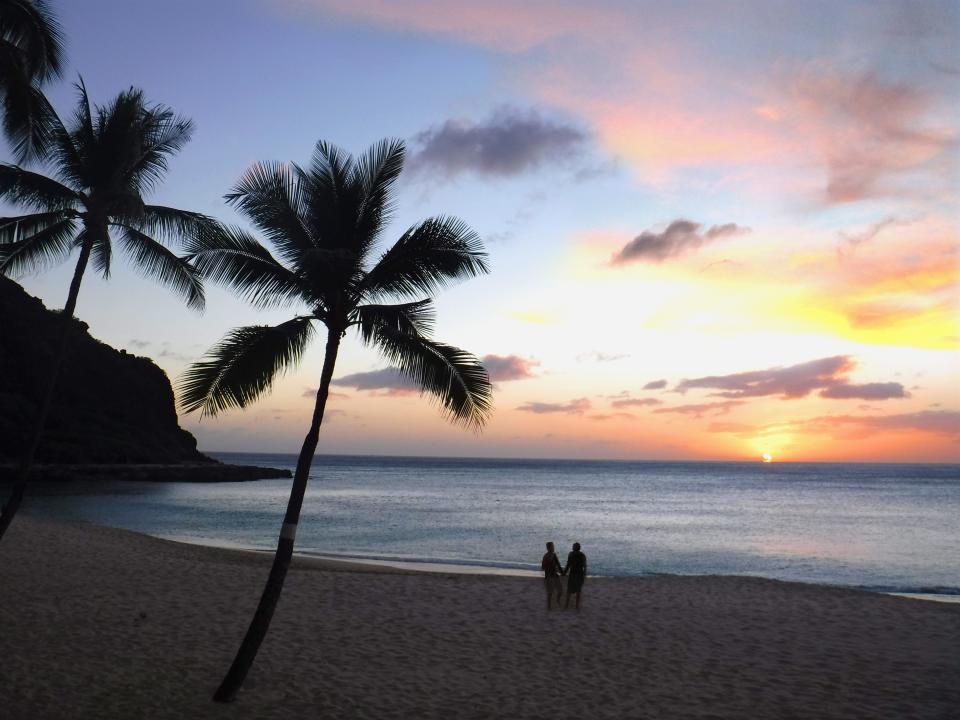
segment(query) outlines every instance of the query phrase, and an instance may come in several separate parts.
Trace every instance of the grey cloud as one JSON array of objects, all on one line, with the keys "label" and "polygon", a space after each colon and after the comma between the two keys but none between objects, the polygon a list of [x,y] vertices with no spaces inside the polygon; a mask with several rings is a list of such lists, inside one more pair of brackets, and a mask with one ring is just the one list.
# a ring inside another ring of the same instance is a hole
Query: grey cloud
[{"label": "grey cloud", "polygon": [[670,223],[664,231],[660,232],[646,230],[629,242],[611,258],[611,265],[623,264],[637,261],[658,262],[698,249],[705,244],[721,239],[750,232],[749,228],[743,227],[733,223],[712,226],[705,230],[701,230],[701,224],[685,219],[677,219]]},{"label": "grey cloud", "polygon": [[649,382],[643,386],[643,390],[657,390],[666,388],[667,384],[667,380],[663,379]]},{"label": "grey cloud", "polygon": [[743,401],[733,400],[696,404],[691,404],[657,409],[652,412],[660,414],[667,413],[674,413],[694,416],[695,418],[699,418],[706,414],[719,415],[723,415],[727,414],[735,407],[745,404]]},{"label": "grey cloud", "polygon": [[842,231],[839,234],[841,239],[851,248],[855,248],[860,245],[871,241],[877,237],[881,232],[887,228],[899,225],[908,224],[909,221],[902,220],[894,216],[888,216],[877,222],[872,224],[865,229],[857,233]]},{"label": "grey cloud", "polygon": [[[171,350],[167,348],[163,348],[156,357],[164,358],[180,362],[187,362],[192,361],[195,357]],[[164,343],[164,345],[169,345],[169,343]]]},{"label": "grey cloud", "polygon": [[616,408],[633,407],[653,406],[662,404],[662,401],[652,398],[624,398],[611,401],[611,406]]},{"label": "grey cloud", "polygon": [[518,407],[517,410],[539,414],[561,413],[574,414],[581,414],[591,408],[591,402],[586,398],[578,398],[565,403],[533,402],[528,402],[523,405]]},{"label": "grey cloud", "polygon": [[127,343],[129,347],[137,349],[145,349],[151,345],[150,341],[146,341],[137,339],[131,339]]},{"label": "grey cloud", "polygon": [[357,390],[375,390],[379,389],[393,391],[419,391],[419,388],[414,381],[402,374],[398,369],[391,367],[372,371],[349,374],[332,380],[330,384],[347,387],[351,387]]},{"label": "grey cloud", "polygon": [[480,123],[452,119],[417,134],[413,141],[419,148],[412,156],[409,165],[412,170],[419,173],[438,171],[447,176],[453,176],[468,172],[489,176],[514,176],[549,163],[567,160],[585,147],[588,140],[587,134],[578,127],[545,118],[536,112],[507,107],[494,112],[486,121]]},{"label": "grey cloud", "polygon": [[713,395],[731,398],[756,397],[775,395],[780,395],[785,398],[799,398],[804,397],[814,390],[825,388],[837,382],[840,377],[854,368],[854,361],[848,356],[834,356],[789,366],[718,376],[709,376],[683,380],[674,388],[680,392],[698,388],[720,390]]},{"label": "grey cloud", "polygon": [[874,401],[890,399],[899,399],[911,397],[902,384],[895,382],[887,382],[885,383],[872,383],[860,384],[838,383],[829,386],[818,394],[822,397],[833,399],[857,399]]},{"label": "grey cloud", "polygon": [[528,359],[515,355],[500,356],[489,353],[482,358],[482,362],[489,375],[491,381],[498,382],[533,378],[537,376],[533,370],[540,365],[538,361]]},{"label": "grey cloud", "polygon": [[790,366],[718,376],[711,376],[683,380],[674,389],[680,393],[694,388],[718,390],[711,395],[729,398],[779,396],[785,399],[796,399],[805,397],[815,390],[820,390],[820,397],[831,399],[844,399],[881,400],[910,397],[902,384],[893,382],[857,384],[850,383],[846,376],[856,366],[851,356],[833,356]]},{"label": "grey cloud", "polygon": [[616,412],[614,413],[589,415],[588,418],[597,421],[605,421],[615,419],[624,419],[635,420],[636,418],[633,414],[626,412]]}]

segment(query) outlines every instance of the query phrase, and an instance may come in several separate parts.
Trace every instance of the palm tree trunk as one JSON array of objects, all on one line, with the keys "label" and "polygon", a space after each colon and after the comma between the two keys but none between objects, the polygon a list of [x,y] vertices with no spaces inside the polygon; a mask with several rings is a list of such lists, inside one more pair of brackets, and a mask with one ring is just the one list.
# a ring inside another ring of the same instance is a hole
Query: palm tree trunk
[{"label": "palm tree trunk", "polygon": [[62,313],[62,329],[59,343],[44,393],[34,424],[32,435],[25,455],[18,472],[10,497],[0,513],[0,540],[4,536],[22,502],[35,456],[38,449],[52,402],[61,368],[66,352],[73,318],[82,278],[92,250],[92,240],[88,239],[83,244],[70,286],[67,301]]},{"label": "palm tree trunk", "polygon": [[233,700],[243,683],[265,636],[282,591],[284,581],[291,561],[296,531],[311,465],[318,442],[318,438],[342,334],[337,328],[329,328],[324,363],[311,426],[305,438],[299,455],[287,508],[280,534],[273,564],[256,611],[231,667],[212,698],[219,702],[229,702]]}]

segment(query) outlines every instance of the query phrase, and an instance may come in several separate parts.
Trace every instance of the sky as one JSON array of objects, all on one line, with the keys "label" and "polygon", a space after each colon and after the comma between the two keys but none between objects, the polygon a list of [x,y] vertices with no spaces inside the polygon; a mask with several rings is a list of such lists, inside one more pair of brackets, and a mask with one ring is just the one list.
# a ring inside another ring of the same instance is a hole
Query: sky
[{"label": "sky", "polygon": [[[341,352],[318,452],[491,457],[730,460],[849,461],[960,461],[960,211],[960,10],[955,2],[665,2],[549,0],[355,0],[51,1],[66,32],[69,70],[48,93],[61,114],[70,113],[79,74],[98,104],[131,85],[194,120],[197,129],[152,200],[243,224],[221,200],[254,160],[306,161],[320,138],[358,154],[383,137],[403,138],[408,150],[397,215],[385,239],[434,214],[459,216],[484,237],[492,272],[437,294],[436,338],[483,357],[495,386],[493,415],[481,434],[450,426],[431,403],[351,335]],[[97,339],[155,360],[174,381],[231,327],[285,321],[301,308],[263,312],[211,287],[201,315],[119,262],[108,282],[88,274],[76,311]],[[322,360],[322,342],[316,342],[297,371],[287,374],[255,406],[214,417],[180,417],[206,451],[296,452],[308,427]],[[64,305],[70,267],[17,279],[51,308]]]}]

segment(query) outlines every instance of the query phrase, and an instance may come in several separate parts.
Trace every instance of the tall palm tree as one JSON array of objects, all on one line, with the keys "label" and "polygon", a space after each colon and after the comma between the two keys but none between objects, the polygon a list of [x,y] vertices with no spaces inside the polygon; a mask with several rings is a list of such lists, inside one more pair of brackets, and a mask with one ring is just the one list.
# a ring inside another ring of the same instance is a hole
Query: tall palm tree
[{"label": "tall palm tree", "polygon": [[63,63],[63,39],[59,24],[44,0],[0,0],[0,100],[3,106],[3,130],[12,144],[16,156],[21,162],[44,153],[48,144],[52,110],[39,88],[45,82],[61,75]]},{"label": "tall palm tree", "polygon": [[254,617],[232,665],[213,698],[226,703],[235,697],[267,632],[291,560],[298,521],[340,344],[347,331],[355,328],[361,342],[378,349],[389,362],[433,396],[449,419],[479,429],[490,413],[491,387],[486,371],[473,355],[430,338],[434,309],[429,294],[455,280],[488,272],[480,238],[459,219],[432,218],[413,226],[376,258],[373,254],[393,210],[392,188],[404,165],[404,144],[397,140],[383,140],[357,159],[322,141],[318,143],[309,167],[272,163],[254,163],[226,199],[273,243],[278,260],[248,232],[223,227],[191,241],[189,258],[204,277],[227,286],[260,308],[292,305],[303,310],[277,326],[250,326],[234,329],[183,375],[180,385],[181,408],[213,415],[232,407],[245,407],[269,389],[277,375],[298,363],[318,324],[326,326],[326,349],[311,424],[302,445],[272,567]]},{"label": "tall palm tree", "polygon": [[113,235],[139,272],[153,278],[182,295],[190,308],[203,308],[204,294],[201,278],[192,267],[153,236],[176,241],[213,223],[207,216],[163,206],[146,204],[143,197],[163,179],[170,157],[178,152],[190,138],[193,123],[161,105],[146,105],[142,91],[132,88],[119,94],[108,106],[92,108],[82,82],[78,87],[80,95],[71,125],[68,129],[54,113],[51,128],[50,160],[52,177],[30,171],[16,165],[0,164],[0,198],[32,210],[29,214],[0,219],[0,273],[12,275],[40,270],[67,259],[74,250],[80,251],[63,312],[63,328],[45,391],[41,399],[31,439],[10,498],[0,514],[0,539],[4,534],[20,505],[53,397],[59,372],[64,357],[81,282],[90,259],[105,279],[110,274],[113,254]]}]

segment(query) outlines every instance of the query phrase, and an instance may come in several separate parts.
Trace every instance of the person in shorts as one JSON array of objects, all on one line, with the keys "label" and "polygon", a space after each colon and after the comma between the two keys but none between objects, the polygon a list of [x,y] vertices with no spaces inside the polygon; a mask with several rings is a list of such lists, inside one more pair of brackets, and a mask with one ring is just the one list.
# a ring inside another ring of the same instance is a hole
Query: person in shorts
[{"label": "person in shorts", "polygon": [[563,572],[562,566],[556,553],[553,542],[546,542],[546,552],[543,556],[541,563],[541,568],[544,573],[545,586],[547,594],[547,610],[551,610],[551,598],[555,593],[557,605],[559,609],[561,597],[563,593],[561,578]]}]

